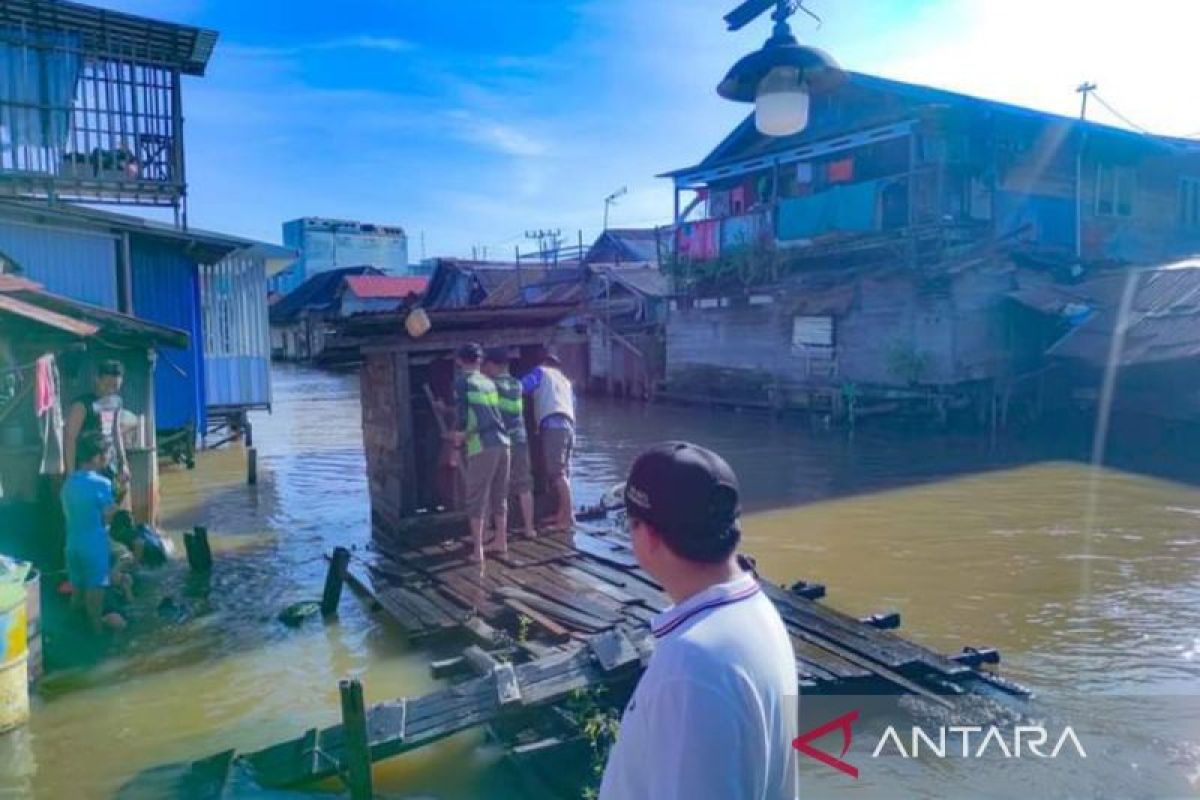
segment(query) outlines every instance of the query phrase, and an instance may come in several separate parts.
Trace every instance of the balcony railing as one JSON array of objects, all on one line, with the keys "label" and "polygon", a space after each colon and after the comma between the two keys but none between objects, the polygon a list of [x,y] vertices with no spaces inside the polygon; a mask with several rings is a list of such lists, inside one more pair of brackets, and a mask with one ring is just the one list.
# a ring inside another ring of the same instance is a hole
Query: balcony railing
[{"label": "balcony railing", "polygon": [[0,191],[21,196],[105,203],[132,203],[148,205],[176,205],[185,192],[181,130],[180,78],[178,68],[150,63],[133,52],[100,54],[83,46],[80,36],[66,32],[0,24]]}]

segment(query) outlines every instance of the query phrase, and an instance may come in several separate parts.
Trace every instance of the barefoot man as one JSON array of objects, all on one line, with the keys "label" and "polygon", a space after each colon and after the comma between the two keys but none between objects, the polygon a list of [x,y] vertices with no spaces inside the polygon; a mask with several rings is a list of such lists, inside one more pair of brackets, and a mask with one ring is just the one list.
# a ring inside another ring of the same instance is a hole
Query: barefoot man
[{"label": "barefoot man", "polygon": [[466,505],[473,542],[472,559],[482,564],[484,559],[484,531],[489,518],[495,529],[495,543],[491,550],[500,553],[507,552],[507,504],[510,454],[510,443],[500,411],[499,396],[494,382],[481,372],[483,349],[478,343],[468,343],[457,351],[457,360],[460,371],[456,381],[455,394],[457,408],[455,432],[456,444],[465,445],[466,457],[465,467]]}]

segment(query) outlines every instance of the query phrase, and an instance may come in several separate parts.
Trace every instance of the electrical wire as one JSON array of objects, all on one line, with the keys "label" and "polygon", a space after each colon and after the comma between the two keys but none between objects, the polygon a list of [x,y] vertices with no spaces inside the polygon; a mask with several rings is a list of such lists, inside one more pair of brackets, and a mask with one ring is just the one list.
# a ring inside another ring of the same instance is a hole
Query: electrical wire
[{"label": "electrical wire", "polygon": [[1153,135],[1151,131],[1144,127],[1139,125],[1117,110],[1100,96],[1093,90],[1090,95],[1094,99],[1114,116],[1132,128],[1144,134]]}]

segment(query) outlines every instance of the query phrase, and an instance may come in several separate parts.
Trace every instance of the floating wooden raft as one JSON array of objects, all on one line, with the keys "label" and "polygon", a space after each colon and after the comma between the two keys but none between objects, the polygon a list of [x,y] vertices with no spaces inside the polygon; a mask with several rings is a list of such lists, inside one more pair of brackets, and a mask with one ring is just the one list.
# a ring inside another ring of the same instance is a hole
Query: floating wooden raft
[{"label": "floating wooden raft", "polygon": [[[485,571],[469,561],[464,543],[432,540],[406,548],[388,540],[377,541],[374,552],[357,552],[348,569],[348,579],[415,638],[457,632],[495,646],[505,642],[534,659],[519,665],[493,662],[481,676],[421,697],[382,703],[367,710],[367,754],[372,762],[411,751],[457,732],[566,700],[576,690],[597,686],[631,686],[653,648],[649,619],[670,605],[659,584],[637,567],[619,536],[606,536],[602,529],[586,529],[575,533],[511,540],[509,554],[490,560]],[[976,692],[1024,696],[1025,689],[974,667],[996,655],[972,650],[952,659],[816,602],[812,597],[759,580],[764,591],[778,609],[794,645],[802,692],[911,693],[948,706],[945,696]],[[333,725],[253,753],[237,756],[236,763],[262,785],[276,787],[296,785],[340,774],[349,757],[342,725]],[[184,775],[206,775],[231,762],[226,752],[184,768]]]},{"label": "floating wooden raft", "polygon": [[[604,528],[592,526],[572,534],[554,534],[532,539],[510,539],[509,554],[490,560],[484,574],[468,558],[466,543],[442,540],[405,548],[392,540],[377,540],[375,554],[358,554],[351,568],[351,581],[368,593],[415,639],[460,630],[467,619],[477,618],[496,628],[511,630],[518,614],[532,623],[534,643],[557,647],[564,640],[578,640],[612,628],[646,629],[654,615],[671,605],[660,586],[636,565],[620,537],[604,535]],[[840,691],[911,690],[895,677],[926,682],[930,690],[949,692],[965,679],[990,678],[968,666],[763,580],[764,589],[781,613],[795,646],[802,689]]]}]

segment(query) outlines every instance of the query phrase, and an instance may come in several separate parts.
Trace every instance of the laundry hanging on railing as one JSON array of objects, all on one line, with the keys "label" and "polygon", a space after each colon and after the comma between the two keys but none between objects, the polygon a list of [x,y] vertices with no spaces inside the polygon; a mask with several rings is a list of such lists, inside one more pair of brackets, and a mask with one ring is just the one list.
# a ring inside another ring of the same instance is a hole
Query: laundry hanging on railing
[{"label": "laundry hanging on railing", "polygon": [[756,212],[748,214],[730,217],[722,221],[720,236],[720,249],[722,254],[733,252],[753,247],[770,239],[771,234],[770,217],[768,212]]},{"label": "laundry hanging on railing", "polygon": [[879,229],[878,214],[878,195],[883,181],[870,181],[860,183],[833,187],[814,195],[783,199],[779,205],[777,235],[779,239],[785,241],[810,238],[834,231],[857,232]]},{"label": "laundry hanging on railing", "polygon": [[679,256],[687,259],[700,260],[715,258],[719,251],[719,220],[709,220],[683,223],[678,231],[678,250]]}]

